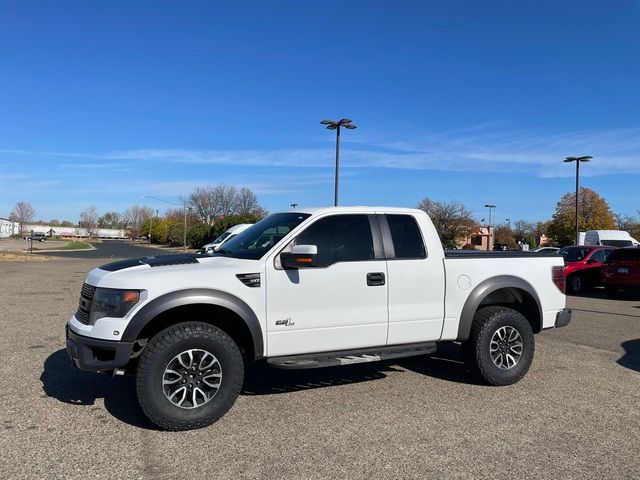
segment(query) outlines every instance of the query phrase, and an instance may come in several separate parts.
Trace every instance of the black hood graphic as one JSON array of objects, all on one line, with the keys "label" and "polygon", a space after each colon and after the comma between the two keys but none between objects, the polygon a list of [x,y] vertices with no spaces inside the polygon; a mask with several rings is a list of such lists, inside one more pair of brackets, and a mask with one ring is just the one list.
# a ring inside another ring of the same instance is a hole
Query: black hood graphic
[{"label": "black hood graphic", "polygon": [[199,263],[198,258],[208,258],[210,255],[186,253],[181,254],[172,254],[134,258],[110,263],[100,266],[100,269],[112,272],[141,265],[148,265],[152,267],[191,264]]}]

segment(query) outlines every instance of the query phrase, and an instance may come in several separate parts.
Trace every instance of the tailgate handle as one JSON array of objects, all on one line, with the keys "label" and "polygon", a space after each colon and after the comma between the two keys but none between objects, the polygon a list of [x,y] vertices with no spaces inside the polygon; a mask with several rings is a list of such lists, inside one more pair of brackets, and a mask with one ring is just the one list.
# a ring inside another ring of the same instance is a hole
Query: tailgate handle
[{"label": "tailgate handle", "polygon": [[372,273],[368,273],[367,276],[367,285],[370,286],[380,286],[385,285],[385,274],[382,272],[374,272]]}]

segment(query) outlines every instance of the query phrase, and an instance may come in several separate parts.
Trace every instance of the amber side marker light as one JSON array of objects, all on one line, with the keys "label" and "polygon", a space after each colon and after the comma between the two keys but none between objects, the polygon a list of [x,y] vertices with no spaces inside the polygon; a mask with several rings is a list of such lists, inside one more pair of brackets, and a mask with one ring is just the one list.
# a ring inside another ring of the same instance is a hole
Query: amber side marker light
[{"label": "amber side marker light", "polygon": [[123,297],[124,302],[127,303],[136,303],[139,299],[139,292],[137,291],[125,291]]},{"label": "amber side marker light", "polygon": [[312,263],[313,261],[313,259],[309,257],[302,257],[296,259],[297,263]]}]

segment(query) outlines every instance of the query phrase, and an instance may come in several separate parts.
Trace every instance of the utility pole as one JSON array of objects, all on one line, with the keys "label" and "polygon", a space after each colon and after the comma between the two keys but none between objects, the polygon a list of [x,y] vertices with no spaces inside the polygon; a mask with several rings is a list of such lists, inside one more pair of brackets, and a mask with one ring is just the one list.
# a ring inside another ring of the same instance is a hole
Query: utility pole
[{"label": "utility pole", "polygon": [[[187,247],[187,243],[186,239],[187,233],[187,201],[185,198],[182,203],[182,204],[170,201],[155,197],[146,195],[141,198],[156,200],[173,205],[184,207],[183,208],[183,218],[184,216],[183,225],[184,230],[183,233],[183,250],[186,251]],[[157,214],[158,217],[158,210],[156,210]]]}]

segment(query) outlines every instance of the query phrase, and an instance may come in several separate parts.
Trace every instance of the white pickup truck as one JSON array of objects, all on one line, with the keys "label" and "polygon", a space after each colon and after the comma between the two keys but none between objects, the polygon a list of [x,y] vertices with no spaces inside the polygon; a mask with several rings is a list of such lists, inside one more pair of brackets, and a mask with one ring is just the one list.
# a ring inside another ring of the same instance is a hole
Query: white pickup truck
[{"label": "white pickup truck", "polygon": [[528,371],[534,355],[534,332],[569,324],[571,313],[565,306],[563,260],[558,256],[524,252],[444,251],[432,223],[423,211],[411,209],[360,207],[339,207],[291,211],[273,214],[239,234],[212,255],[182,254],[123,260],[91,270],[83,286],[78,309],[67,325],[67,351],[78,368],[120,374],[135,372],[137,396],[144,413],[160,427],[174,431],[200,427],[214,423],[231,408],[242,387],[245,363],[263,360],[278,368],[311,368],[358,363],[433,353],[438,342],[461,342],[469,369],[489,385],[515,384]]}]

